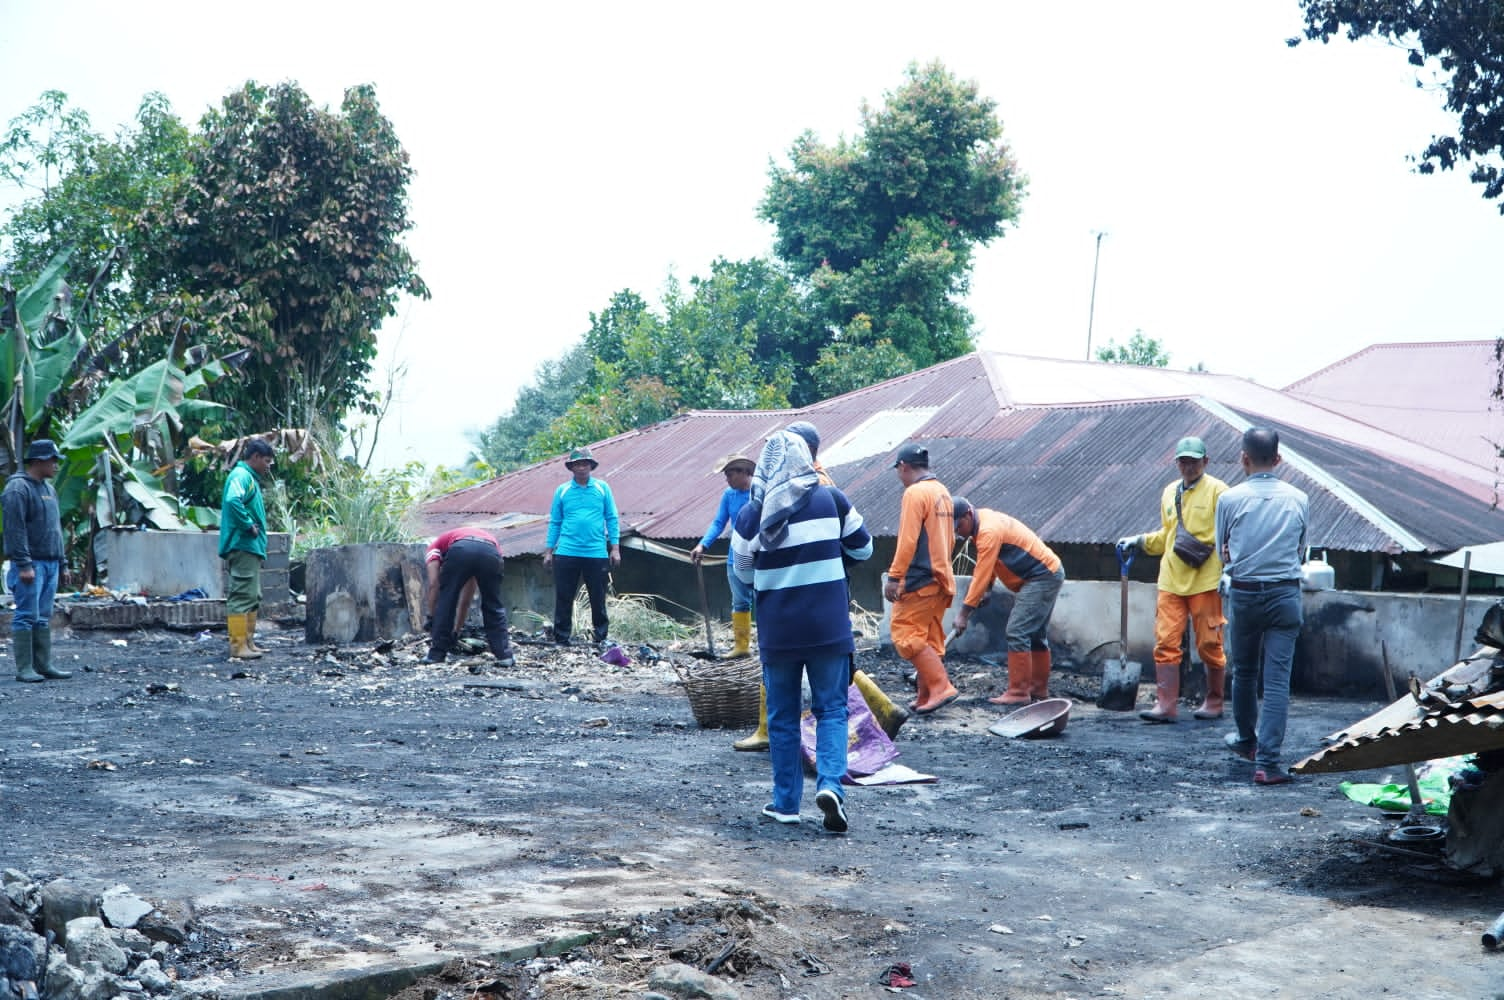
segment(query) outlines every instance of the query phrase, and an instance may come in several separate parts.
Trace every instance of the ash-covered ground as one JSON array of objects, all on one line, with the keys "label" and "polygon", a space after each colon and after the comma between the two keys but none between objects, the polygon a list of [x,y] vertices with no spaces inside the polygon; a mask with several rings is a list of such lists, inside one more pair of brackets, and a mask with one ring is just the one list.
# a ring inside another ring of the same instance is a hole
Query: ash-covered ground
[{"label": "ash-covered ground", "polygon": [[[1045,742],[989,736],[999,669],[973,660],[950,663],[964,698],[935,717],[911,721],[898,737],[902,763],[938,777],[938,783],[851,789],[849,835],[827,835],[807,794],[805,823],[790,829],[759,817],[769,792],[766,756],[731,751],[736,732],[699,729],[669,661],[610,667],[588,649],[521,644],[517,667],[503,671],[484,656],[425,666],[420,642],[318,649],[263,623],[264,660],[228,661],[223,637],[161,632],[59,634],[54,657],[76,677],[35,686],[0,681],[0,864],[32,875],[128,885],[139,895],[188,907],[214,951],[200,958],[236,995],[451,956],[460,961],[410,995],[635,997],[668,962],[707,968],[744,1000],[888,996],[878,977],[895,962],[909,962],[916,985],[901,992],[922,998],[1075,997],[1493,997],[1504,983],[1504,957],[1481,952],[1478,935],[1504,906],[1497,884],[1458,879],[1430,860],[1376,847],[1394,822],[1340,795],[1338,780],[1403,780],[1401,772],[1307,778],[1289,787],[1254,787],[1249,766],[1223,750],[1224,721],[1156,727],[1091,705],[1094,679],[1057,672],[1054,693],[1080,697],[1064,736]],[[1291,761],[1378,705],[1296,697],[1288,746]],[[509,964],[486,956],[574,934],[591,938],[561,957]],[[896,697],[908,698],[900,660],[867,650],[860,664]]]}]

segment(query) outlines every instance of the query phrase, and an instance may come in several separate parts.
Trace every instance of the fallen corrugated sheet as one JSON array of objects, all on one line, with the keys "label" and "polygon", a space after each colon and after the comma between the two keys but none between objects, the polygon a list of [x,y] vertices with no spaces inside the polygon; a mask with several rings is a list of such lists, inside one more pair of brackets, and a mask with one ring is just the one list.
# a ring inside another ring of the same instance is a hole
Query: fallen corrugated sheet
[{"label": "fallen corrugated sheet", "polygon": [[1492,650],[1483,650],[1370,716],[1326,738],[1327,747],[1296,763],[1291,769],[1298,773],[1327,773],[1378,768],[1504,748],[1504,687],[1500,687],[1504,663]]}]

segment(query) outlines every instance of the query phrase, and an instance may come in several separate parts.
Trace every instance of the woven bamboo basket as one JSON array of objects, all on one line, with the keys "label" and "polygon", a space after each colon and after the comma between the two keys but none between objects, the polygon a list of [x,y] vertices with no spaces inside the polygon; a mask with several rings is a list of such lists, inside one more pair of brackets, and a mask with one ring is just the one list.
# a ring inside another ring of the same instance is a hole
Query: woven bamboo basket
[{"label": "woven bamboo basket", "polygon": [[688,664],[675,659],[672,665],[684,684],[694,717],[702,728],[744,728],[756,724],[759,718],[761,677],[762,673],[760,661],[754,657],[744,657],[733,660]]}]

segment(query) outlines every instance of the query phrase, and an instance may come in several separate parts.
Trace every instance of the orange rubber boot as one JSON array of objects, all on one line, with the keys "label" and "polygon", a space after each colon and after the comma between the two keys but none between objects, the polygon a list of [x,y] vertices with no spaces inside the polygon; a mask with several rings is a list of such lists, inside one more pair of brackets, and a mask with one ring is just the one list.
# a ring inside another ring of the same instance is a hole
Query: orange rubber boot
[{"label": "orange rubber boot", "polygon": [[1199,720],[1213,720],[1222,718],[1224,714],[1224,698],[1226,675],[1226,668],[1206,665],[1207,689],[1206,696],[1202,705],[1194,711],[1193,716]]},{"label": "orange rubber boot", "polygon": [[1178,663],[1164,664],[1157,664],[1155,665],[1156,677],[1156,703],[1153,709],[1140,712],[1139,717],[1146,722],[1166,724],[1177,722],[1177,705],[1179,694],[1179,676],[1180,668]]},{"label": "orange rubber boot", "polygon": [[1052,658],[1051,651],[1047,648],[1032,650],[1030,654],[1032,665],[1030,692],[1031,698],[1036,701],[1048,698],[1048,680],[1052,666]]},{"label": "orange rubber boot", "polygon": [[1000,705],[1018,705],[1027,704],[1031,701],[1030,691],[1033,684],[1032,678],[1034,666],[1031,652],[1009,650],[1007,661],[1007,673],[1008,687],[1004,694],[988,699],[991,704]]},{"label": "orange rubber boot", "polygon": [[926,647],[912,661],[919,673],[921,696],[912,709],[917,714],[923,715],[930,714],[959,698],[959,693],[950,680],[940,656],[934,649]]}]

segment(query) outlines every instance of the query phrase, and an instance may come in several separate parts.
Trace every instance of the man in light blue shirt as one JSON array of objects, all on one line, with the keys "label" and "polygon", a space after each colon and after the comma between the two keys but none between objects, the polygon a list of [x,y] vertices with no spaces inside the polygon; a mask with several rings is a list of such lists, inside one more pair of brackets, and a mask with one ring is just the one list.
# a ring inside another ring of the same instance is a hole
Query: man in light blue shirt
[{"label": "man in light blue shirt", "polygon": [[592,475],[598,464],[587,447],[571,451],[565,463],[573,478],[559,487],[554,494],[543,561],[545,568],[553,569],[555,588],[554,634],[557,644],[569,645],[572,634],[573,603],[583,578],[591,605],[594,642],[606,641],[608,628],[606,591],[608,570],[620,563],[618,512],[609,486]]},{"label": "man in light blue shirt", "polygon": [[[1255,763],[1253,781],[1260,785],[1280,785],[1293,780],[1280,764],[1288,712],[1291,673],[1296,641],[1302,624],[1301,568],[1309,517],[1308,495],[1273,475],[1281,461],[1278,433],[1269,427],[1253,427],[1244,433],[1241,461],[1248,479],[1220,495],[1215,518],[1215,542],[1229,577],[1229,651],[1233,666],[1233,714],[1238,729],[1225,738],[1234,753]],[[1262,669],[1264,686],[1262,712],[1258,698],[1258,677]]]}]

